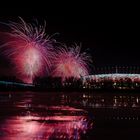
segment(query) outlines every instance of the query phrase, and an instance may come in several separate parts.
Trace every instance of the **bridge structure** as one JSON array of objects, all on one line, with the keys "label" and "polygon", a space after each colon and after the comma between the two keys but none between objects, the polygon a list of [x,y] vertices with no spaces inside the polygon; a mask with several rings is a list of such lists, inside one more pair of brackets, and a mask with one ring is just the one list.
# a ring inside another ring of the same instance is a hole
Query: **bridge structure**
[{"label": "bridge structure", "polygon": [[0,87],[4,88],[3,87],[15,88],[19,88],[24,87],[22,88],[27,87],[34,87],[34,85],[32,84],[20,83],[16,82],[4,81],[0,81]]}]

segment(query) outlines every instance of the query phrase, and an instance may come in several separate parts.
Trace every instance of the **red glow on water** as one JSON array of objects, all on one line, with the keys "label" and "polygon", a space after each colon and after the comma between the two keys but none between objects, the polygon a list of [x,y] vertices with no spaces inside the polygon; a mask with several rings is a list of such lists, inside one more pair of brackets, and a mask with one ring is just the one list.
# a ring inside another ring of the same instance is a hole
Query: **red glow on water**
[{"label": "red glow on water", "polygon": [[[82,133],[86,133],[92,127],[92,123],[89,123],[88,117],[83,115],[84,116],[66,115],[66,116],[61,114],[60,116],[56,116],[54,115],[52,116],[48,116],[44,117],[31,115],[20,117],[20,116],[9,118],[1,128],[0,126],[0,131],[5,132],[6,130],[7,134],[2,137],[1,136],[1,140],[5,140],[6,139],[10,140],[14,140],[19,138],[21,140],[36,139],[40,140],[45,139],[45,140],[54,139],[65,139],[69,140],[74,139],[80,140],[81,139],[81,135]],[[84,110],[78,110],[74,108],[70,108],[70,111],[74,112],[75,111],[82,111],[84,114]],[[54,108],[57,109],[60,111],[65,109],[67,108],[63,107],[61,108]]]}]

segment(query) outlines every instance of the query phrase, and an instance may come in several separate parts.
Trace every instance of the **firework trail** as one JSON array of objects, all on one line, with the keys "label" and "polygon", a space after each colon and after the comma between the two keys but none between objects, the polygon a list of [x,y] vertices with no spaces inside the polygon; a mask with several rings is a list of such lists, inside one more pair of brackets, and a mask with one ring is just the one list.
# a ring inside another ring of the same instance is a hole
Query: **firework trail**
[{"label": "firework trail", "polygon": [[62,77],[63,81],[66,78],[72,77],[79,78],[82,76],[88,75],[89,73],[89,69],[88,65],[91,60],[90,56],[85,52],[81,53],[81,47],[77,45],[75,45],[69,48],[66,46],[63,47],[58,50],[56,56],[54,60],[54,68],[53,73],[52,75],[56,77]]},{"label": "firework trail", "polygon": [[36,24],[29,24],[25,22],[21,17],[19,23],[13,22],[8,23],[9,28],[10,26],[11,32],[6,34],[9,36],[7,42],[0,47],[3,48],[4,48],[4,54],[11,60],[15,67],[14,70],[19,77],[25,82],[30,83],[32,83],[35,76],[40,76],[44,74],[46,72],[48,73],[50,69],[51,65],[51,60],[54,56],[55,54],[53,50],[53,44],[56,42],[52,38],[46,35],[45,31],[46,27],[46,23],[44,23],[43,27],[42,25],[38,25],[37,21]]}]

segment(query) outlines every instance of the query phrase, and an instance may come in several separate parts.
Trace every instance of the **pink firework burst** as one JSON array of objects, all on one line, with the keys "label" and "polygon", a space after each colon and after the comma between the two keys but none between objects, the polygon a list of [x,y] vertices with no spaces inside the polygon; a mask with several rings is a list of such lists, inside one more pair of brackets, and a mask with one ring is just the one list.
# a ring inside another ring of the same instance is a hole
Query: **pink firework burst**
[{"label": "pink firework burst", "polygon": [[32,83],[35,76],[40,76],[44,74],[46,72],[48,73],[50,69],[51,65],[51,60],[54,56],[55,54],[53,50],[53,45],[55,41],[51,37],[47,36],[45,32],[46,26],[45,22],[43,26],[36,24],[29,24],[25,22],[21,17],[19,23],[11,22],[8,24],[12,31],[11,33],[7,33],[9,37],[7,43],[6,43],[2,46],[5,48],[4,52],[6,56],[8,56],[14,65],[15,67],[15,69],[14,69],[16,73],[24,82],[28,83]]},{"label": "pink firework burst", "polygon": [[53,76],[60,77],[62,77],[63,81],[66,78],[72,77],[79,78],[82,76],[88,75],[89,73],[89,67],[88,65],[91,60],[90,56],[85,52],[81,53],[81,47],[76,45],[73,46],[69,48],[65,46],[64,47],[59,49],[57,53],[56,59],[54,61],[54,67]]}]

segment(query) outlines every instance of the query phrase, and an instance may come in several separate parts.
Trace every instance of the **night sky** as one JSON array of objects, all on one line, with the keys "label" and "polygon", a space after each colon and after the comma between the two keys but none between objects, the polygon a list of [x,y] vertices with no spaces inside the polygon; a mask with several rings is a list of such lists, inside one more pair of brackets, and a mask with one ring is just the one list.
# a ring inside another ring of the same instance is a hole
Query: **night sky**
[{"label": "night sky", "polygon": [[[15,9],[17,10],[14,14],[19,12],[18,16],[4,16],[0,16],[0,22],[7,22],[8,20],[17,21],[20,15],[24,20],[28,22],[32,22],[36,18],[41,23],[45,19],[47,23],[47,28],[46,33],[50,35],[56,33],[60,33],[57,35],[55,35],[55,40],[65,43],[69,45],[75,43],[79,44],[82,43],[82,50],[86,50],[92,55],[93,63],[94,67],[107,66],[140,66],[140,54],[139,56],[140,48],[137,33],[138,32],[136,27],[135,20],[131,25],[130,19],[125,15],[118,16],[117,14],[113,14],[109,16],[103,13],[99,14],[98,15],[98,11],[94,12],[76,12],[78,13],[70,12],[66,13],[65,11],[60,11],[62,12],[57,11],[52,13],[48,13],[44,11],[38,12],[34,10],[34,11],[27,9],[21,8],[23,9]],[[0,56],[0,64],[1,68],[0,73],[2,70],[3,64],[4,59]],[[1,24],[0,26],[0,30],[5,30]],[[8,64],[5,66],[8,67]]]}]

